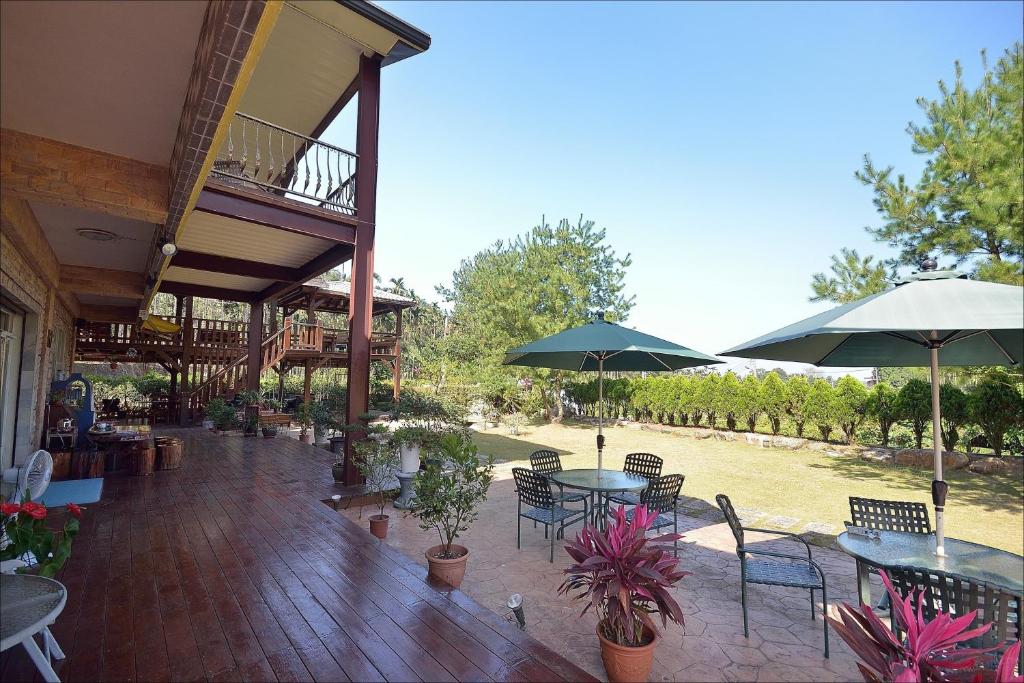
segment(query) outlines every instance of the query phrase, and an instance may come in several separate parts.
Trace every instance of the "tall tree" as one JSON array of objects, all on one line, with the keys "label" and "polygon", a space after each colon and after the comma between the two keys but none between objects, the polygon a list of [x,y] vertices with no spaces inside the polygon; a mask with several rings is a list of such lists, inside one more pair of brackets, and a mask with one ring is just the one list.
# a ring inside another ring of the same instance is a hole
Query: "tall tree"
[{"label": "tall tree", "polygon": [[886,287],[887,268],[884,262],[876,261],[873,256],[861,257],[856,249],[842,248],[839,255],[831,256],[830,275],[822,272],[815,273],[812,277],[811,287],[814,295],[809,298],[811,302],[828,301],[844,304],[883,291]]},{"label": "tall tree", "polygon": [[874,191],[874,203],[883,220],[881,227],[867,229],[877,239],[899,249],[899,262],[904,265],[917,265],[928,254],[950,257],[958,264],[973,263],[978,278],[1021,285],[1024,248],[1024,144],[1024,46],[1019,42],[1007,50],[992,70],[982,52],[985,73],[978,87],[972,90],[964,83],[962,67],[957,62],[952,86],[940,80],[938,99],[917,99],[927,121],[907,125],[914,153],[928,157],[922,177],[912,186],[901,173],[893,179],[893,167],[877,168],[868,156],[856,177]]},{"label": "tall tree", "polygon": [[452,323],[447,345],[459,382],[481,384],[489,397],[501,394],[520,376],[532,376],[537,391],[542,392],[546,407],[557,416],[562,414],[562,386],[566,372],[501,366],[501,359],[507,349],[591,320],[596,311],[603,310],[609,320],[624,320],[633,305],[633,298],[625,295],[625,273],[631,262],[629,255],[620,258],[606,240],[605,230],[596,228],[594,222],[581,218],[574,223],[564,219],[553,227],[545,223],[508,242],[500,241],[464,261],[454,273],[451,288],[439,288],[439,292],[452,307]]}]

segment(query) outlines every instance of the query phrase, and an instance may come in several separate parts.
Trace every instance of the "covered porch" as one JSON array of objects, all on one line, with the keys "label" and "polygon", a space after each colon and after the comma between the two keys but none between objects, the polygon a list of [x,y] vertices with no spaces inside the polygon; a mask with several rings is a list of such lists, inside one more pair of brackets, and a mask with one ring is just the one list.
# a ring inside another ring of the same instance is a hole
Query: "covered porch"
[{"label": "covered porch", "polygon": [[[63,681],[122,680],[362,680],[591,680],[588,674],[465,594],[428,580],[425,569],[322,501],[341,490],[330,478],[331,453],[288,439],[268,440],[216,435],[200,429],[168,429],[185,440],[186,459],[182,469],[158,472],[150,477],[107,477],[102,501],[88,507],[72,558],[58,577],[68,588],[68,602],[53,631],[68,656],[57,671]],[[6,681],[32,681],[37,674],[20,647],[0,656],[0,678]]]}]

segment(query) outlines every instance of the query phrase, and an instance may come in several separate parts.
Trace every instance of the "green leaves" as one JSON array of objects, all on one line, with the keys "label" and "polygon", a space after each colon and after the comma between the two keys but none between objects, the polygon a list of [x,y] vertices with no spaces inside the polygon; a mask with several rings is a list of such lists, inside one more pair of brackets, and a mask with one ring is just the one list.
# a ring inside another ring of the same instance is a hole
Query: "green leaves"
[{"label": "green leaves", "polygon": [[917,379],[910,379],[898,392],[896,400],[896,406],[900,421],[909,421],[915,437],[915,448],[922,448],[924,431],[932,418],[931,393],[930,383]]},{"label": "green leaves", "polygon": [[830,276],[820,272],[813,275],[811,286],[814,295],[809,298],[811,302],[828,301],[844,304],[884,291],[888,285],[886,280],[888,272],[884,262],[876,261],[874,256],[861,257],[856,250],[843,247],[839,255],[831,256]]},{"label": "green leaves", "polygon": [[1012,384],[1006,373],[999,371],[995,371],[990,373],[975,386],[968,395],[968,408],[970,418],[979,425],[997,456],[1001,457],[1006,433],[1015,425],[1020,425],[1024,419],[1024,398],[1016,387]]}]

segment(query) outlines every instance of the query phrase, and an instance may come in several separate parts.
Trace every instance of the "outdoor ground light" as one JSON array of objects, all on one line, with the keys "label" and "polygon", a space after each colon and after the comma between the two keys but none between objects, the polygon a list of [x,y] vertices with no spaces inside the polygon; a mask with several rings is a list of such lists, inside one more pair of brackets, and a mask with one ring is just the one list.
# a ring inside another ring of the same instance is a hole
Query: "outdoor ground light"
[{"label": "outdoor ground light", "polygon": [[523,598],[521,594],[513,593],[509,598],[506,605],[512,612],[520,629],[525,630],[526,623],[523,605]]},{"label": "outdoor ground light", "polygon": [[333,507],[336,511],[338,508],[338,506],[341,500],[341,495],[337,494],[331,495],[331,498]]}]

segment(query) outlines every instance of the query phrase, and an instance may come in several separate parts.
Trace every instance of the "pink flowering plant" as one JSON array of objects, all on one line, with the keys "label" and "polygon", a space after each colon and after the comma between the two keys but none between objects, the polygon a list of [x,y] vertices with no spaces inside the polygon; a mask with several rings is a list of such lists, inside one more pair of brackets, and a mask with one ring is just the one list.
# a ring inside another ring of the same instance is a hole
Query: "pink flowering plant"
[{"label": "pink flowering plant", "polygon": [[986,633],[992,628],[990,623],[971,629],[977,610],[956,617],[941,612],[929,622],[924,619],[919,592],[915,591],[903,599],[894,589],[888,577],[883,572],[881,576],[891,600],[893,615],[907,636],[902,640],[865,605],[854,607],[846,603],[838,608],[839,619],[827,617],[831,626],[859,658],[858,667],[865,681],[871,683],[882,682],[905,683],[952,681],[968,681],[972,683],[1024,683],[1024,677],[1013,673],[1022,646],[1019,641],[1007,648],[995,669],[985,667],[986,662],[995,662],[992,653],[998,647],[984,648],[960,647],[965,643]]},{"label": "pink flowering plant", "polygon": [[573,594],[573,599],[586,601],[581,616],[593,608],[597,614],[602,635],[610,641],[626,646],[646,645],[658,631],[650,615],[660,614],[663,627],[670,621],[682,625],[684,620],[681,609],[669,589],[691,572],[678,570],[678,559],[673,556],[671,543],[681,538],[680,534],[670,533],[649,540],[645,536],[656,516],[641,505],[636,507],[632,520],[627,519],[624,506],[620,506],[604,532],[588,524],[565,547],[575,563],[565,570],[567,577],[559,588],[559,594]]},{"label": "pink flowering plant", "polygon": [[[0,529],[2,533],[0,540],[0,561],[27,559],[31,566],[19,568],[18,572],[32,572],[45,577],[54,577],[71,555],[72,542],[79,530],[83,508],[73,503],[68,503],[66,507],[68,518],[62,529],[56,531],[48,527],[46,520],[49,512],[45,506],[27,499],[21,503],[3,503],[0,507]],[[36,564],[30,564],[33,557]]]}]

